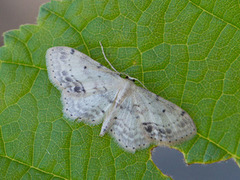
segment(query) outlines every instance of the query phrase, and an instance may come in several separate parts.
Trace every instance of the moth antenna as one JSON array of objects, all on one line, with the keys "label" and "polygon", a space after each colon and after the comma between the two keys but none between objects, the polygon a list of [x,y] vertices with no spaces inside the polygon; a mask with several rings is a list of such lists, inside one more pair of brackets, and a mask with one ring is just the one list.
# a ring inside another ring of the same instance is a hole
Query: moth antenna
[{"label": "moth antenna", "polygon": [[100,41],[99,42],[101,47],[102,53],[105,59],[114,71],[118,73],[118,74],[122,74],[118,72],[111,64],[107,58],[104,52],[103,46],[102,45]]},{"label": "moth antenna", "polygon": [[106,56],[101,42],[99,40],[99,43],[101,47],[102,53],[105,59],[111,67],[116,73],[128,76],[128,79],[131,80],[135,80],[139,82],[144,88],[148,90],[145,86],[141,81],[137,79],[132,77],[125,73],[121,73],[116,70],[111,64],[107,58]]}]

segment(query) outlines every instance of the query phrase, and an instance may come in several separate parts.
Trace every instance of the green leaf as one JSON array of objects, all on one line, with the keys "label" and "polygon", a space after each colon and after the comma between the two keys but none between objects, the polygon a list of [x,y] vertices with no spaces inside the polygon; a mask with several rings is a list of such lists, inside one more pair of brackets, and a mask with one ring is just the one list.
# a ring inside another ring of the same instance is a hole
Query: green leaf
[{"label": "green leaf", "polygon": [[122,0],[95,1],[69,0],[53,1],[41,7],[37,25],[29,25],[21,26],[19,30],[10,31],[4,34],[5,45],[0,50],[0,179],[28,179],[33,178],[50,179],[54,178],[63,179],[103,179],[107,178],[116,179],[168,179],[157,168],[151,160],[150,148],[133,154],[125,152],[120,148],[112,138],[107,135],[99,137],[101,125],[92,127],[82,123],[78,124],[69,121],[63,117],[59,91],[49,81],[45,61],[45,54],[47,49],[53,46],[69,46],[75,48],[96,60],[109,67],[100,50],[99,41],[102,42],[108,58],[116,69],[142,81],[149,90],[179,105],[191,115],[197,127],[198,132],[195,138],[176,147],[183,152],[187,163],[210,163],[233,158],[240,166],[240,115],[240,61],[239,57],[240,51],[240,24],[239,17],[240,11],[237,1],[177,0],[136,1]]}]

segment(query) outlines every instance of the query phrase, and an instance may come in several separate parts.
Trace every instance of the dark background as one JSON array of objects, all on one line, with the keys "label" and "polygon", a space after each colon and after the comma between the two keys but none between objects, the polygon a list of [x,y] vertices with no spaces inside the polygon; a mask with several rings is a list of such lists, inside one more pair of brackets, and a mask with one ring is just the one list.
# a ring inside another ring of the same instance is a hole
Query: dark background
[{"label": "dark background", "polygon": [[[185,164],[182,153],[176,150],[163,147],[157,147],[153,152],[153,161],[162,172],[170,176],[176,180],[210,180],[235,180],[240,179],[240,169],[233,160],[229,160],[224,162],[220,162],[206,165],[195,164],[188,166]],[[18,29],[20,25],[25,24],[36,24],[36,21],[40,5],[44,3],[51,1],[49,0],[0,0],[0,34],[6,31],[14,29]],[[0,46],[4,45],[3,44],[3,38],[1,35],[0,41]]]}]

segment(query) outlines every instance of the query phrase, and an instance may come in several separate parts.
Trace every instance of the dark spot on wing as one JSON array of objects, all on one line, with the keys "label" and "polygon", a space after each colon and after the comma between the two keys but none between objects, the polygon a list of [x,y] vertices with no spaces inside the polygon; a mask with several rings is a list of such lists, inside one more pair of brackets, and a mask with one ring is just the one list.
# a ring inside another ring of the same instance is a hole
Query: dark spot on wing
[{"label": "dark spot on wing", "polygon": [[182,111],[181,116],[185,116],[183,115],[187,112],[183,111]]},{"label": "dark spot on wing", "polygon": [[150,133],[152,132],[152,126],[148,125],[150,126],[145,127],[145,130]]},{"label": "dark spot on wing", "polygon": [[169,134],[173,133],[172,132],[172,130],[170,129],[166,129],[166,132]]},{"label": "dark spot on wing", "polygon": [[65,81],[72,82],[72,79],[69,77],[64,78],[67,80]]},{"label": "dark spot on wing", "polygon": [[103,65],[99,63],[100,64],[96,67],[99,68],[103,67]]},{"label": "dark spot on wing", "polygon": [[73,49],[72,48],[70,53],[73,54],[74,54],[75,50]]},{"label": "dark spot on wing", "polygon": [[185,127],[185,123],[183,122],[181,122],[177,125],[182,128]]},{"label": "dark spot on wing", "polygon": [[87,69],[87,66],[84,66],[84,69]]},{"label": "dark spot on wing", "polygon": [[163,114],[166,110],[164,109],[162,110]]},{"label": "dark spot on wing", "polygon": [[75,86],[77,87],[74,87],[74,91],[78,93],[80,92],[81,88],[79,86]]},{"label": "dark spot on wing", "polygon": [[159,131],[161,134],[165,134],[167,132],[163,129],[159,129]]}]

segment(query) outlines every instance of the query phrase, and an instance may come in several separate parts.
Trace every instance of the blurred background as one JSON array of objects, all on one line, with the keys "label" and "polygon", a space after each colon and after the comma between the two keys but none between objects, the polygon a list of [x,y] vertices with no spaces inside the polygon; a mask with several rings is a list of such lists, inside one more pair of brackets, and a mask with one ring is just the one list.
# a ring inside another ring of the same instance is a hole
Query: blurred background
[{"label": "blurred background", "polygon": [[[233,160],[229,160],[224,162],[220,162],[206,165],[195,164],[188,166],[185,164],[182,153],[176,150],[163,147],[158,147],[153,150],[153,161],[161,171],[165,174],[171,176],[175,180],[208,180],[235,180],[240,179],[240,169]],[[0,0],[0,32],[1,36],[0,41],[0,46],[4,45],[3,44],[3,32],[8,31],[14,29],[18,29],[20,25],[25,24],[36,24],[38,13],[39,8],[43,3],[50,2],[47,0]]]}]

